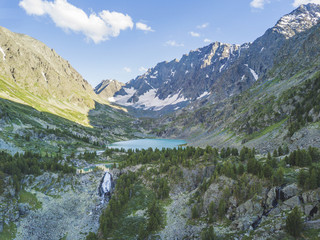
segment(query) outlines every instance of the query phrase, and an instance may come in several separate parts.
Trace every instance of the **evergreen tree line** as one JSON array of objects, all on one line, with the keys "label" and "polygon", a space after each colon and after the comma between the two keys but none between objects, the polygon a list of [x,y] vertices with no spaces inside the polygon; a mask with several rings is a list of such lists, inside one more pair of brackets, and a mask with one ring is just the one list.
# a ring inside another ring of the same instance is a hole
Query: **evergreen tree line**
[{"label": "evergreen tree line", "polygon": [[127,152],[126,160],[122,162],[119,167],[122,168],[129,166],[132,166],[140,164],[159,163],[164,164],[160,166],[162,172],[167,172],[171,166],[177,166],[181,164],[186,167],[190,167],[194,165],[194,161],[189,160],[195,159],[199,159],[200,157],[204,157],[208,160],[212,160],[215,157],[219,157],[218,149],[209,146],[204,149],[197,147],[189,147],[184,148],[180,147],[179,148],[167,149],[164,148],[160,150],[158,149],[153,150],[152,148],[146,149],[148,150],[143,149],[141,150],[137,149],[134,151],[130,149]]},{"label": "evergreen tree line", "polygon": [[320,167],[318,166],[313,166],[306,170],[300,170],[299,174],[298,175],[298,185],[304,189],[307,190],[311,190],[320,187]]},{"label": "evergreen tree line", "polygon": [[312,163],[316,163],[320,161],[320,152],[318,148],[310,147],[309,146],[308,150],[302,149],[301,150],[299,149],[294,151],[290,153],[290,155],[285,157],[285,159],[284,159],[286,163],[291,165],[292,166],[307,167],[312,165]]},{"label": "evergreen tree line", "polygon": [[[100,217],[100,227],[99,231],[101,234],[101,239],[106,239],[113,236],[113,232],[117,229],[118,225],[119,217],[125,210],[128,203],[135,193],[134,192],[134,186],[138,183],[138,179],[137,174],[132,172],[125,173],[127,174],[122,174],[118,180],[116,185],[115,190],[110,200],[106,209],[105,209]],[[160,205],[158,199],[163,199],[167,197],[169,193],[168,184],[165,179],[160,179],[152,186],[157,189],[157,197],[152,200],[148,206],[147,211],[147,224],[140,224],[137,234],[138,234],[138,239],[144,239],[151,233],[158,229],[162,225],[163,221],[163,217]],[[98,237],[91,233],[86,239],[95,239]]]},{"label": "evergreen tree line", "polygon": [[69,173],[75,173],[75,169],[65,164],[63,165],[57,162],[62,159],[59,155],[54,157],[49,157],[48,155],[44,156],[44,157],[37,153],[33,153],[29,151],[22,153],[17,153],[13,156],[6,152],[2,151],[0,154],[0,193],[4,192],[3,191],[3,183],[5,174],[12,176],[13,184],[17,193],[20,189],[20,182],[23,177],[30,174],[35,175],[40,175],[42,171],[47,171]]},{"label": "evergreen tree line", "polygon": [[[303,86],[295,88],[289,95],[289,99],[292,99],[293,101],[294,110],[291,112],[289,120],[289,135],[291,136],[298,130],[303,127],[309,122],[318,121],[320,119],[313,119],[310,113],[312,109],[314,116],[318,116],[320,112],[320,97],[319,93],[320,87],[320,74],[314,78],[307,81]],[[299,101],[295,99],[303,99]]]},{"label": "evergreen tree line", "polygon": [[133,195],[134,184],[136,183],[137,178],[136,174],[132,172],[127,172],[129,173],[121,175],[117,182],[114,194],[110,200],[106,209],[105,209],[100,217],[100,231],[104,239],[105,239],[111,236],[113,231],[117,226],[117,218],[123,211],[126,205]]}]

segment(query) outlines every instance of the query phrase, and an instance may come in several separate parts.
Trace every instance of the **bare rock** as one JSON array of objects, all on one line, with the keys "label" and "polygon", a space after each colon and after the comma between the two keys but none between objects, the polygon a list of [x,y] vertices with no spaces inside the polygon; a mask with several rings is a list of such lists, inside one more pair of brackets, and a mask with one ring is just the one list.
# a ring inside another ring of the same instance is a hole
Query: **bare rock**
[{"label": "bare rock", "polygon": [[304,203],[317,203],[320,199],[320,188],[317,188],[319,189],[309,191],[302,194],[302,196]]},{"label": "bare rock", "polygon": [[291,184],[283,188],[282,191],[284,195],[284,198],[287,199],[288,199],[298,194],[300,190],[297,185],[298,184],[295,183]]}]

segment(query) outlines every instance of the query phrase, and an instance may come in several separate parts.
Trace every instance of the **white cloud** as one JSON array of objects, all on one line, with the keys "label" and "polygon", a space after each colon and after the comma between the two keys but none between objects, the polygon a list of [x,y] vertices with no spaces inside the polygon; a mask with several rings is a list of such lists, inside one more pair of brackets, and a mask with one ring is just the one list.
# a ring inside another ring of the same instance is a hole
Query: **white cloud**
[{"label": "white cloud", "polygon": [[131,73],[131,68],[127,67],[124,67],[123,70],[128,73]]},{"label": "white cloud", "polygon": [[206,43],[211,43],[213,41],[207,38],[205,38],[204,41]]},{"label": "white cloud", "polygon": [[117,37],[120,33],[121,30],[132,29],[134,24],[130,16],[119,12],[104,10],[98,14],[94,13],[88,15],[81,9],[71,4],[66,0],[54,0],[53,2],[44,0],[23,0],[19,2],[19,6],[25,10],[27,14],[40,16],[47,15],[50,17],[57,26],[65,30],[70,30],[75,32],[84,34],[87,38],[91,39],[96,43],[107,40],[111,37]]},{"label": "white cloud", "polygon": [[141,30],[147,32],[149,31],[154,32],[154,30],[149,26],[143,23],[139,22],[137,22],[136,25],[136,29]]},{"label": "white cloud", "polygon": [[141,72],[147,72],[148,70],[148,69],[142,66],[139,68],[140,73]]},{"label": "white cloud", "polygon": [[178,47],[182,47],[185,45],[182,43],[177,43],[177,42],[173,40],[170,40],[166,42],[165,45],[166,46]]},{"label": "white cloud", "polygon": [[270,0],[253,0],[250,2],[250,6],[254,8],[258,8],[263,9],[265,4],[270,3]]},{"label": "white cloud", "polygon": [[46,13],[45,10],[47,2],[43,2],[42,0],[22,0],[24,1],[20,1],[19,6],[23,8],[24,8],[27,13],[27,14],[32,15],[40,15],[40,16],[45,14]]},{"label": "white cloud", "polygon": [[199,29],[203,29],[208,27],[209,25],[209,23],[205,23],[201,25],[198,25],[197,28]]},{"label": "white cloud", "polygon": [[193,37],[200,37],[200,34],[192,31],[188,33]]},{"label": "white cloud", "polygon": [[306,4],[311,3],[320,4],[320,0],[294,0],[293,5],[295,7],[297,7],[301,5],[302,4]]}]

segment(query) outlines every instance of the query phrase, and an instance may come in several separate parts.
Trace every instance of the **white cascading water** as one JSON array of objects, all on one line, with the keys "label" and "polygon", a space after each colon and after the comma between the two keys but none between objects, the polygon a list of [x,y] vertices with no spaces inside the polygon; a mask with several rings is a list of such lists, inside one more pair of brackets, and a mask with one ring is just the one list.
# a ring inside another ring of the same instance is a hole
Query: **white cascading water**
[{"label": "white cascading water", "polygon": [[113,180],[112,176],[109,172],[105,172],[104,176],[100,184],[99,191],[100,196],[102,196],[102,203],[106,200],[108,201],[111,195],[111,194],[113,187]]}]

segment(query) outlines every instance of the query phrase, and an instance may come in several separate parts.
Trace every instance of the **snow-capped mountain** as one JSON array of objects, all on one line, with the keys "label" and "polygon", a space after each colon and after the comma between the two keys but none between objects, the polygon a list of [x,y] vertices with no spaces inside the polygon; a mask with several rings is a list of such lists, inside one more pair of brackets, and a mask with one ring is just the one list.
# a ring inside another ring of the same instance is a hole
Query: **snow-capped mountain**
[{"label": "snow-capped mountain", "polygon": [[216,42],[205,47],[192,51],[188,54],[184,55],[180,60],[174,60],[170,62],[164,62],[157,64],[154,68],[150,69],[144,74],[129,82],[115,95],[114,100],[119,104],[127,106],[132,106],[138,108],[147,109],[160,110],[167,106],[171,105],[175,108],[182,106],[189,102],[203,97],[209,95],[210,89],[215,78],[222,74],[223,70],[231,66],[233,61],[237,59],[241,54],[241,50],[247,47],[246,45],[242,46],[226,44]]},{"label": "snow-capped mountain", "polygon": [[204,47],[183,55],[181,59],[168,62],[162,62],[150,69],[144,74],[129,82],[110,99],[120,105],[129,106],[140,109],[157,111],[161,110],[170,111],[176,110],[194,101],[206,99],[211,102],[217,102],[234,95],[238,94],[252,86],[258,79],[262,81],[266,79],[268,70],[272,68],[280,50],[288,40],[294,36],[307,30],[314,26],[319,22],[320,16],[320,6],[315,4],[309,4],[307,5],[302,5],[291,13],[286,15],[279,20],[274,27],[267,30],[264,35],[260,37],[252,43],[246,43],[241,45],[227,44],[216,42]]},{"label": "snow-capped mountain", "polygon": [[318,23],[320,18],[320,5],[314,4],[309,4],[305,5],[302,5],[298,8],[297,9],[281,18],[277,23],[272,29],[274,31],[286,36],[286,38],[290,38],[296,34],[304,31],[310,28]]}]

